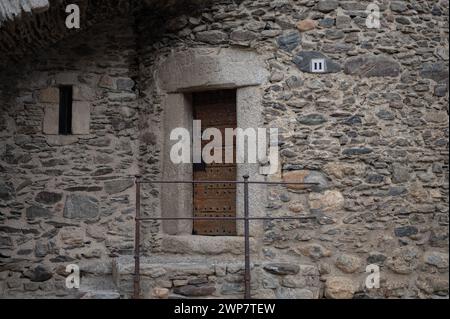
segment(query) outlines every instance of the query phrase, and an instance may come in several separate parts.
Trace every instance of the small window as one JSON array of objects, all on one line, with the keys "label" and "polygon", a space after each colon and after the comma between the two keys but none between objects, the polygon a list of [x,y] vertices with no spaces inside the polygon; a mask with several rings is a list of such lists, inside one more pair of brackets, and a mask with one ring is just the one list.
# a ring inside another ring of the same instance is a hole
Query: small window
[{"label": "small window", "polygon": [[314,73],[320,73],[325,72],[325,60],[323,59],[312,59],[311,62],[311,71]]},{"label": "small window", "polygon": [[72,112],[73,90],[73,86],[60,86],[59,119],[59,135],[72,135]]}]

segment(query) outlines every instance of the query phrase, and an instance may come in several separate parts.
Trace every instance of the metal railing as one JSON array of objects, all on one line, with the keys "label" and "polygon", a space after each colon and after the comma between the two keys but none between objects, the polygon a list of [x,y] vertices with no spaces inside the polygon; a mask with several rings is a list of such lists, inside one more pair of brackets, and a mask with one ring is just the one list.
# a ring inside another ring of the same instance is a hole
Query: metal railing
[{"label": "metal railing", "polygon": [[[251,299],[251,289],[250,238],[250,220],[302,220],[314,218],[313,216],[309,217],[305,216],[299,217],[288,216],[278,217],[251,217],[249,210],[249,184],[274,185],[301,185],[306,187],[317,186],[319,183],[289,182],[277,182],[249,181],[249,175],[243,175],[243,181],[186,181],[182,180],[168,181],[161,181],[141,180],[141,176],[135,176],[136,194],[135,237],[135,243],[134,256],[135,262],[134,279],[134,292],[133,299],[140,299],[140,239],[141,221],[165,221],[188,220],[196,221],[197,220],[244,220],[244,252],[245,256],[244,277],[245,288],[244,289],[244,299]],[[244,217],[153,217],[141,217],[141,184],[223,184],[221,183],[236,184],[234,185],[243,184],[244,188]]]}]

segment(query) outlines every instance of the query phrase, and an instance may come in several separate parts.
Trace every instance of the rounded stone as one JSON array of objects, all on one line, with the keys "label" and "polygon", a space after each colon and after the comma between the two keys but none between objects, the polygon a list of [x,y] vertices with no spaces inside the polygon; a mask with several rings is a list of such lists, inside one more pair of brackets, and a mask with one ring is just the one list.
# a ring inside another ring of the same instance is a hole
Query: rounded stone
[{"label": "rounded stone", "polygon": [[168,299],[169,295],[169,289],[165,288],[155,287],[152,292],[152,296],[159,299]]},{"label": "rounded stone", "polygon": [[337,259],[335,264],[337,268],[341,270],[346,273],[353,273],[357,271],[361,266],[361,261],[359,257],[354,256],[346,254],[341,254]]},{"label": "rounded stone", "polygon": [[334,190],[330,190],[323,193],[310,193],[309,198],[309,204],[311,210],[319,210],[325,212],[339,211],[344,207],[345,201],[344,197],[340,191]]},{"label": "rounded stone", "polygon": [[315,29],[316,27],[316,23],[314,20],[310,19],[305,19],[307,20],[303,20],[297,23],[297,29],[302,32],[303,32]]},{"label": "rounded stone", "polygon": [[355,290],[355,286],[351,279],[343,277],[339,277],[331,277],[327,278],[325,285],[325,297],[331,299],[350,299],[354,296]]}]

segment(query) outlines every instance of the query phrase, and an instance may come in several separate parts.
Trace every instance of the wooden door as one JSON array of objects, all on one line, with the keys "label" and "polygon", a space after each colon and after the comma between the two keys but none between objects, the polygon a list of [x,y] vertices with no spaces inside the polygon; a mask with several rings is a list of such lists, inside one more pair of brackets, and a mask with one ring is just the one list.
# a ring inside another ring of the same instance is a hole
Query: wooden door
[{"label": "wooden door", "polygon": [[[194,119],[201,120],[202,132],[208,128],[218,128],[222,133],[222,144],[225,144],[225,128],[236,128],[237,123],[236,108],[236,90],[224,90],[199,93],[193,94]],[[221,184],[198,184],[194,185],[194,193],[193,204],[195,217],[236,217],[236,185],[231,183],[223,183]],[[225,147],[222,145],[222,163],[202,164],[194,164],[193,180],[208,180],[235,181],[237,172],[236,167],[236,163],[225,163]],[[193,223],[193,233],[198,235],[221,236],[231,236],[236,235],[236,220],[200,220]],[[209,143],[211,141],[202,141],[202,147]],[[234,158],[236,147],[234,140],[233,150]]]}]

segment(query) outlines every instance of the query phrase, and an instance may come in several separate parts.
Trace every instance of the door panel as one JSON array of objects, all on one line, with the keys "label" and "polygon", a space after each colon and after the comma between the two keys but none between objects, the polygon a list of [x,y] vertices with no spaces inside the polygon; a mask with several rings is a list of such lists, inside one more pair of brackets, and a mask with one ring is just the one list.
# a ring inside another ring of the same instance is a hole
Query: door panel
[{"label": "door panel", "polygon": [[[216,91],[193,94],[194,119],[201,120],[202,131],[208,128],[219,128],[222,134],[222,144],[225,143],[224,128],[236,128],[237,123],[236,108],[236,90],[225,90],[223,91]],[[194,193],[193,204],[195,217],[236,217],[236,185],[232,183],[222,183],[220,184],[198,184],[194,185]],[[199,165],[195,165],[193,176],[194,180],[207,180],[235,181],[237,172],[235,161],[232,163],[225,163],[225,148],[222,146],[222,163],[216,163]],[[203,220],[193,222],[193,233],[199,235],[221,236],[228,235],[236,235],[236,220]],[[235,152],[237,146],[233,145],[233,158],[235,158]],[[209,141],[202,141],[202,147],[209,143]]]}]

